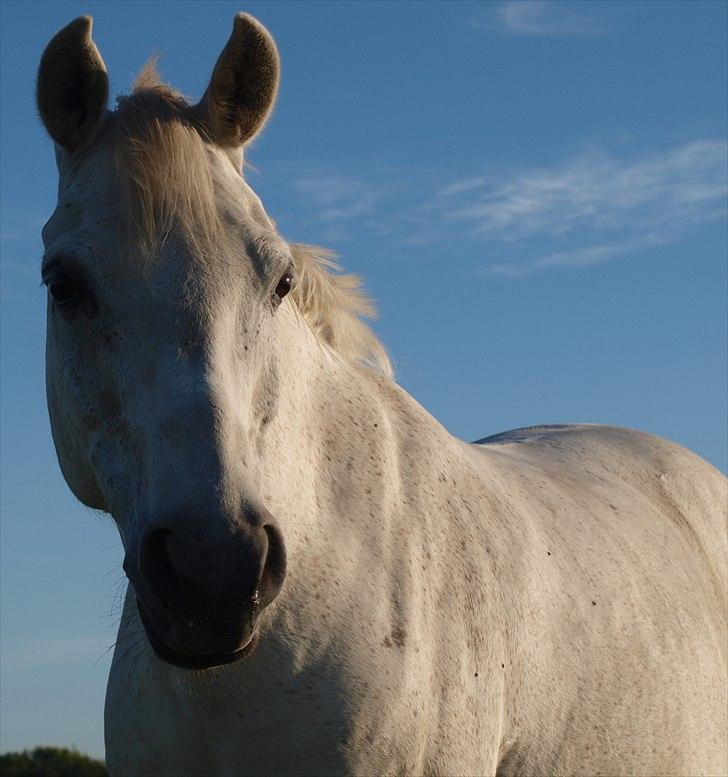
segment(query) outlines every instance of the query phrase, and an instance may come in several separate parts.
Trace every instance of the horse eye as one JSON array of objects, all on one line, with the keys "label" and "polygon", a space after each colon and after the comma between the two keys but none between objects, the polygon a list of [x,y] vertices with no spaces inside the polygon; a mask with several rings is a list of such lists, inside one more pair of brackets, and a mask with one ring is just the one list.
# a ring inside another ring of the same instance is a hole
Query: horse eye
[{"label": "horse eye", "polygon": [[293,283],[292,273],[289,271],[282,276],[277,285],[274,294],[278,301],[282,300],[291,290]]},{"label": "horse eye", "polygon": [[55,302],[61,305],[71,303],[80,299],[80,293],[79,289],[71,280],[66,277],[56,277],[48,283],[48,288],[50,295]]}]

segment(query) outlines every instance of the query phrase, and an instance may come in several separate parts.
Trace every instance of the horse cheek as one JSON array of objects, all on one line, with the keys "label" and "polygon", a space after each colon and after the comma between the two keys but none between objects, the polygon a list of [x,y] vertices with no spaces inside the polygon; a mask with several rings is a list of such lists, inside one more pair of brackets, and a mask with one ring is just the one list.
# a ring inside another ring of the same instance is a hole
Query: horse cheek
[{"label": "horse cheek", "polygon": [[[87,453],[89,436],[97,431],[98,423],[89,413],[85,424],[82,420],[83,416],[78,411],[79,400],[78,391],[69,385],[69,365],[59,362],[56,351],[51,347],[53,341],[50,328],[47,358],[46,379],[47,403],[52,437],[61,471],[66,482],[75,497],[85,505],[95,509],[106,510],[105,503],[89,461]],[[76,402],[71,399],[75,395]]]}]

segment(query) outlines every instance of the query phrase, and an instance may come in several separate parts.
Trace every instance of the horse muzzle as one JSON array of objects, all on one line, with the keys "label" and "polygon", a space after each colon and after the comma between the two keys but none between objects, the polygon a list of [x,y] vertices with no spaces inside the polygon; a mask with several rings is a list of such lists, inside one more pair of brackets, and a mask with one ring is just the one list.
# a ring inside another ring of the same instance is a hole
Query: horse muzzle
[{"label": "horse muzzle", "polygon": [[260,614],[278,595],[284,583],[286,571],[286,554],[282,533],[269,514],[256,511],[254,520],[237,525],[211,539],[203,521],[196,524],[173,518],[155,521],[142,535],[134,563],[124,565],[136,591],[139,614],[150,644],[159,658],[175,666],[190,669],[205,669],[239,660],[252,653],[258,642],[258,621]]}]

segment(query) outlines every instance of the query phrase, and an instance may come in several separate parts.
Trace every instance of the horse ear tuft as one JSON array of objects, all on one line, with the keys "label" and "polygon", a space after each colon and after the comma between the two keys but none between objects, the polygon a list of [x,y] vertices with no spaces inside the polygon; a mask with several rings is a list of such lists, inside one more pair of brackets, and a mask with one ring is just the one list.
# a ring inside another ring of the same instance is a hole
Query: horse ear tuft
[{"label": "horse ear tuft", "polygon": [[211,137],[218,144],[225,147],[238,147],[254,137],[262,127],[270,114],[277,94],[280,68],[278,52],[272,37],[265,27],[250,15],[240,13],[235,16],[233,31],[214,68],[209,86],[197,107],[200,117]]},{"label": "horse ear tuft", "polygon": [[92,39],[92,17],[82,15],[59,31],[50,42],[43,53],[38,71],[36,96],[39,113],[48,132],[57,143],[69,151],[74,151],[87,141],[105,112],[108,96],[108,78],[105,65]]}]

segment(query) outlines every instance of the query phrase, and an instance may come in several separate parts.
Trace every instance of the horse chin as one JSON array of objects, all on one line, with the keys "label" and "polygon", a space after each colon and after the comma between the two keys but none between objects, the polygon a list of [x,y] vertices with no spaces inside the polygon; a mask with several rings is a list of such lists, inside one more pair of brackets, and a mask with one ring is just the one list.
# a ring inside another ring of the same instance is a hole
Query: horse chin
[{"label": "horse chin", "polygon": [[142,606],[138,604],[138,611],[148,639],[156,656],[161,660],[175,667],[190,670],[205,670],[236,662],[252,654],[257,646],[259,639],[259,632],[257,628],[253,628],[250,638],[246,644],[233,652],[220,654],[190,654],[178,653],[168,646],[158,635],[146,617]]}]

